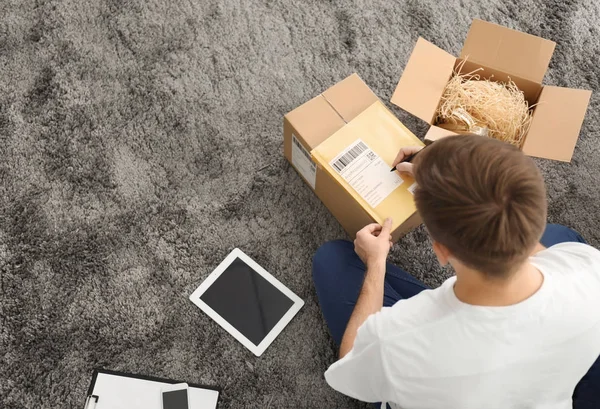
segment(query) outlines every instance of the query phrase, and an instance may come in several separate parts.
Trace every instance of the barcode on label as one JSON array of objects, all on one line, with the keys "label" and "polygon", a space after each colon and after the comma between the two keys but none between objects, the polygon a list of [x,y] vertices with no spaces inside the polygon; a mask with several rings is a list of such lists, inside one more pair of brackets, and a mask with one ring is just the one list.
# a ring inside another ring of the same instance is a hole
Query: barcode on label
[{"label": "barcode on label", "polygon": [[339,172],[340,172],[363,152],[367,150],[367,146],[360,140],[356,145],[347,152],[333,163],[333,167]]},{"label": "barcode on label", "polygon": [[301,150],[303,154],[307,159],[312,161],[312,159],[310,155],[301,143],[296,139],[295,135],[292,136],[294,136],[292,139],[293,143]]}]

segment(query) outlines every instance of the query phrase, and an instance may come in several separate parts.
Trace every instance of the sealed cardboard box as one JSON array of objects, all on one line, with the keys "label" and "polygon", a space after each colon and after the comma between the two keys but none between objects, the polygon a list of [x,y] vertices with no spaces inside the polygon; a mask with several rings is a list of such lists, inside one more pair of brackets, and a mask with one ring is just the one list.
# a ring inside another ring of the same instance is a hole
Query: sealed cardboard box
[{"label": "sealed cardboard box", "polygon": [[521,148],[527,155],[563,161],[571,160],[592,91],[543,85],[542,82],[556,44],[552,41],[480,20],[474,19],[459,57],[455,57],[422,38],[419,38],[392,97],[391,102],[432,125],[425,138],[426,141],[432,141],[455,133],[435,126],[434,122],[438,106],[446,85],[456,69],[461,68],[460,73],[468,73],[480,68],[480,77],[496,81],[506,81],[510,78],[521,90],[529,104],[534,106],[531,124]]},{"label": "sealed cardboard box", "polygon": [[416,210],[412,194],[415,184],[412,178],[389,171],[393,160],[402,146],[421,146],[423,143],[404,126],[381,102],[364,82],[354,74],[284,116],[284,154],[321,200],[351,236],[366,225],[373,222],[382,223],[386,217],[393,217],[392,235],[394,242],[421,222]]}]

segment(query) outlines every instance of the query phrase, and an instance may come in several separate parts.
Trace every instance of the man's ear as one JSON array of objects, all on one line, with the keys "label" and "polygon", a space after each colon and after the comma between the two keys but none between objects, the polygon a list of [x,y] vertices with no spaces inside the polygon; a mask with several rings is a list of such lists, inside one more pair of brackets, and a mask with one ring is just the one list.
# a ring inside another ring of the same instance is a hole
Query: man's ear
[{"label": "man's ear", "polygon": [[442,244],[436,241],[433,241],[433,250],[437,257],[438,261],[442,267],[445,267],[449,262],[451,255],[448,249]]}]

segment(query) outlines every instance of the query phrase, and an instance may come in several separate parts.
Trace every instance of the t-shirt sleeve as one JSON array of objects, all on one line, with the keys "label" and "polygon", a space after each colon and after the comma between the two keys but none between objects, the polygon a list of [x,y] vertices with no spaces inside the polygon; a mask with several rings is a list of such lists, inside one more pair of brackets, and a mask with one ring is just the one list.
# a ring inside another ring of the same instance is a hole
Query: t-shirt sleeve
[{"label": "t-shirt sleeve", "polygon": [[574,242],[565,242],[553,246],[547,249],[542,251],[530,259],[533,264],[546,267],[546,271],[550,271],[555,275],[565,275],[571,278],[574,276],[579,276],[583,279],[600,282],[600,251],[586,244]]},{"label": "t-shirt sleeve", "polygon": [[354,345],[351,351],[341,359],[331,365],[325,374],[326,381],[334,389],[353,398],[367,402],[393,401],[391,389],[387,378],[382,355],[382,347],[381,340],[378,334],[378,328],[386,311],[382,311],[369,317],[358,330]]}]

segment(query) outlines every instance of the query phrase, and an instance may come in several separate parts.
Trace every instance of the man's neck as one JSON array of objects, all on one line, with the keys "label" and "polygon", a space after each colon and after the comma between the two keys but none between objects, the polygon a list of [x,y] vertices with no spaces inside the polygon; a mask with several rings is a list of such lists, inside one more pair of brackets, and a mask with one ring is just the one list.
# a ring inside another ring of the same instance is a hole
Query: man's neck
[{"label": "man's neck", "polygon": [[491,278],[475,270],[469,268],[463,265],[455,265],[457,279],[453,289],[458,299],[467,304],[483,306],[506,306],[516,304],[530,297],[539,290],[544,280],[543,274],[527,261],[515,272],[506,278]]}]

